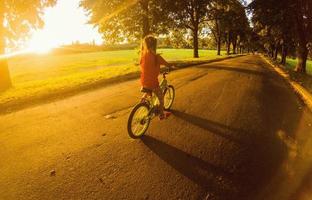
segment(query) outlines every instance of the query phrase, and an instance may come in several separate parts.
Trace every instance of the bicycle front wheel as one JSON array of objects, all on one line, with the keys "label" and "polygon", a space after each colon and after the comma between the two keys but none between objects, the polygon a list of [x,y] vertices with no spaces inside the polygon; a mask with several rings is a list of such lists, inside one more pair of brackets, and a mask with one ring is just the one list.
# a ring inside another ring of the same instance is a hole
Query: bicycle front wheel
[{"label": "bicycle front wheel", "polygon": [[173,86],[171,85],[169,85],[166,89],[164,93],[164,109],[166,110],[170,110],[171,106],[172,107],[175,97],[175,90]]},{"label": "bicycle front wheel", "polygon": [[145,103],[140,103],[134,107],[129,116],[128,123],[127,127],[129,136],[134,139],[137,139],[143,136],[146,132],[149,126],[150,122],[149,111],[150,113],[149,105]]}]

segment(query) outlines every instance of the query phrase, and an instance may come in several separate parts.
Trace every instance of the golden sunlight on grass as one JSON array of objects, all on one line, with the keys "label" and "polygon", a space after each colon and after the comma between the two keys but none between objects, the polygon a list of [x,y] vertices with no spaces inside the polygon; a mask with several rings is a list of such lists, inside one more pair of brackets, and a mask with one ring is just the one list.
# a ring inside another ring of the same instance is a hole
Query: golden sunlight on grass
[{"label": "golden sunlight on grass", "polygon": [[[31,55],[15,57],[9,59],[9,63],[12,67],[11,74],[14,87],[8,90],[0,95],[0,105],[8,104],[12,101],[18,102],[23,100],[45,96],[65,90],[76,90],[85,85],[91,85],[118,77],[122,80],[123,76],[139,72],[138,59],[138,54],[136,50],[120,50],[118,51],[109,51],[60,55],[49,54],[43,55]],[[201,55],[206,55],[198,59],[192,59],[192,50],[188,49],[160,49],[159,53],[163,54],[168,61],[178,61],[182,63],[187,63],[195,61],[205,61],[220,58],[214,50],[200,50]]]}]

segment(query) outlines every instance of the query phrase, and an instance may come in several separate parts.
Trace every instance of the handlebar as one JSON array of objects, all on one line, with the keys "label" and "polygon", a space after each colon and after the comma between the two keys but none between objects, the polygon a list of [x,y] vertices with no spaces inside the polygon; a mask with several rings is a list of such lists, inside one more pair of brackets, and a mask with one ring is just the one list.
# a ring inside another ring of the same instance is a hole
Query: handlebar
[{"label": "handlebar", "polygon": [[167,75],[172,71],[170,70],[174,70],[176,67],[172,65],[170,67],[166,67],[166,68],[162,74],[163,74],[163,78],[166,78],[166,74]]},{"label": "handlebar", "polygon": [[166,78],[166,74],[167,76],[170,72],[170,68],[168,68],[170,67],[166,68],[166,70],[162,73],[163,75],[164,80]]}]

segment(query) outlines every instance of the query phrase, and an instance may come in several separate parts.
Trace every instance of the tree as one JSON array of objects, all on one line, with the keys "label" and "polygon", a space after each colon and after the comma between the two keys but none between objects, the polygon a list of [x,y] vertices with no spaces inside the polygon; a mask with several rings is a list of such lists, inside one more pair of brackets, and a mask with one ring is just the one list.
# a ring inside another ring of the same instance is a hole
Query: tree
[{"label": "tree", "polygon": [[242,5],[240,1],[236,0],[231,0],[233,1],[229,1],[229,9],[224,18],[225,29],[228,35],[227,44],[228,45],[227,50],[228,55],[230,52],[230,46],[232,43],[232,53],[235,54],[237,53],[237,49],[240,45],[241,42],[246,39],[246,34],[249,30],[250,28],[248,19],[246,15],[245,7]]},{"label": "tree", "polygon": [[259,32],[262,37],[263,44],[266,48],[269,55],[275,60],[277,60],[278,52],[280,51],[282,55],[282,63],[286,62],[287,50],[290,45],[289,43],[293,41],[290,39],[294,37],[293,24],[295,23],[292,14],[294,14],[289,3],[291,2],[278,2],[271,0],[265,2],[257,0],[254,0],[250,6],[253,10],[253,21],[255,26],[255,30]]},{"label": "tree", "polygon": [[164,15],[159,1],[155,0],[83,0],[81,2],[81,6],[88,11],[91,17],[90,23],[95,25],[99,27],[99,30],[103,35],[104,40],[109,43],[117,43],[127,41],[135,41],[140,39],[151,33],[166,33],[168,32],[165,26],[168,22],[166,15]]},{"label": "tree", "polygon": [[179,30],[172,30],[168,36],[168,37],[170,41],[170,46],[174,48],[190,48],[189,41],[187,39],[187,31],[182,29],[177,29]]},{"label": "tree", "polygon": [[297,49],[298,57],[298,62],[296,67],[296,71],[304,73],[306,73],[306,64],[308,53],[308,43],[312,41],[312,1],[310,0],[292,0],[291,3],[295,10],[296,31],[298,39],[298,51]]},{"label": "tree", "polygon": [[214,0],[209,6],[208,22],[208,26],[212,33],[215,39],[217,46],[217,54],[220,55],[222,41],[226,41],[227,54],[230,54],[230,48],[232,43],[233,49],[233,53],[239,51],[241,45],[246,39],[246,32],[249,32],[250,27],[248,19],[246,15],[245,8],[240,1],[236,0]]},{"label": "tree", "polygon": [[224,23],[224,14],[226,13],[227,5],[226,7],[226,2],[218,0],[219,1],[213,1],[210,5],[210,12],[208,13],[209,19],[207,23],[207,25],[211,32],[215,40],[215,41],[217,48],[217,55],[221,55],[222,36],[222,32],[224,27],[223,21]]},{"label": "tree", "polygon": [[253,22],[255,27],[262,36],[263,43],[271,57],[276,60],[278,52],[281,52],[282,58],[282,63],[286,63],[286,58],[289,50],[296,46],[297,46],[297,52],[298,62],[296,67],[296,71],[304,73],[306,72],[306,64],[308,53],[308,49],[307,47],[308,43],[312,41],[312,0],[287,0],[281,1],[269,0],[265,1],[255,0],[249,6],[253,12]]},{"label": "tree", "polygon": [[181,0],[177,1],[167,0],[162,0],[162,7],[168,15],[170,19],[172,19],[176,28],[185,28],[190,30],[192,34],[193,48],[194,52],[193,53],[194,58],[199,58],[198,48],[199,50],[199,32],[201,28],[201,24],[207,20],[208,5],[212,0]]},{"label": "tree", "polygon": [[[5,55],[5,50],[7,46],[10,42],[16,41],[26,36],[30,29],[35,28],[39,28],[43,26],[43,22],[40,17],[42,13],[44,7],[48,6],[52,6],[56,0],[14,0],[16,1],[8,0],[1,0],[0,3],[0,54]],[[1,57],[0,64],[0,91],[2,91],[10,87],[11,87],[12,83],[10,77],[7,60],[4,56]]]}]

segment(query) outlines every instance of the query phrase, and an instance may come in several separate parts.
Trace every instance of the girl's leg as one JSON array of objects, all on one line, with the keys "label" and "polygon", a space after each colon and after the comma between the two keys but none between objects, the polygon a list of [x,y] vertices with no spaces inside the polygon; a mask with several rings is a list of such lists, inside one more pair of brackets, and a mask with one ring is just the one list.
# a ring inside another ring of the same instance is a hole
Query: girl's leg
[{"label": "girl's leg", "polygon": [[160,88],[161,87],[159,87],[155,89],[154,92],[158,99],[160,103],[159,109],[160,113],[160,116],[163,116],[164,114],[164,97],[162,92]]},{"label": "girl's leg", "polygon": [[[147,91],[143,91],[144,87],[143,89],[142,87],[141,92],[143,92],[143,95],[141,99],[144,100],[145,100],[149,97],[152,96],[152,93]],[[151,89],[151,91],[152,91],[152,90]]]}]

